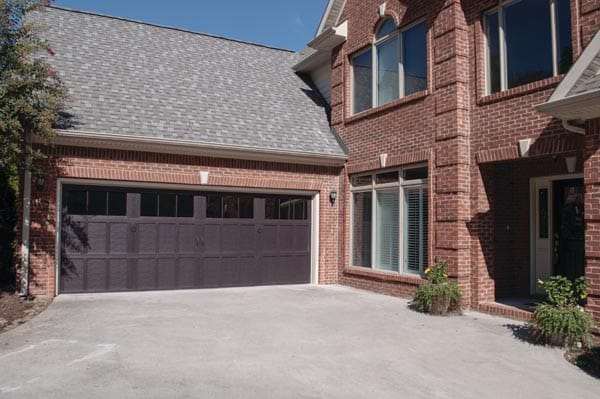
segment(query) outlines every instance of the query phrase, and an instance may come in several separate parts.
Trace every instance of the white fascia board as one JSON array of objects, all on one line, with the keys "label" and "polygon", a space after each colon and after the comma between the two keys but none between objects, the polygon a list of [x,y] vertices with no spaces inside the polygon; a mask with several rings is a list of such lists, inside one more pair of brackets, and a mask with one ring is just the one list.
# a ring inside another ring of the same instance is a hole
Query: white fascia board
[{"label": "white fascia board", "polygon": [[565,120],[586,120],[598,118],[600,117],[600,89],[565,98],[540,104],[534,106],[535,109],[543,113]]},{"label": "white fascia board", "polygon": [[557,101],[565,98],[600,52],[600,31],[598,31],[592,40],[588,45],[564,78],[555,90],[547,102]]},{"label": "white fascia board", "polygon": [[[248,147],[232,145],[223,145],[187,140],[181,140],[159,139],[137,136],[109,134],[93,132],[62,130],[56,130],[56,134],[51,143],[55,145],[126,150],[159,153],[174,154],[257,161],[261,161],[326,166],[343,166],[347,159],[347,155],[320,154],[298,151]],[[34,136],[34,142],[43,143],[42,139]]]},{"label": "white fascia board", "polygon": [[310,42],[308,44],[309,47],[319,50],[330,51],[335,47],[345,42],[347,38],[348,27],[347,29],[348,22],[346,20],[345,22],[336,27],[329,28],[322,33],[316,37]]}]

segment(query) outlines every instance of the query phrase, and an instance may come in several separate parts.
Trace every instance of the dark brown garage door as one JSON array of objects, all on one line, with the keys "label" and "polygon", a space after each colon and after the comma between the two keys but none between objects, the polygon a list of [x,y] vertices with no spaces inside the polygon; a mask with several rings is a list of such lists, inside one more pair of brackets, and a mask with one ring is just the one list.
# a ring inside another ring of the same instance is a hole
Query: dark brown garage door
[{"label": "dark brown garage door", "polygon": [[310,283],[310,202],[308,197],[219,193],[201,193],[73,186],[64,186],[62,199],[61,260],[60,291],[65,293],[149,290]]}]

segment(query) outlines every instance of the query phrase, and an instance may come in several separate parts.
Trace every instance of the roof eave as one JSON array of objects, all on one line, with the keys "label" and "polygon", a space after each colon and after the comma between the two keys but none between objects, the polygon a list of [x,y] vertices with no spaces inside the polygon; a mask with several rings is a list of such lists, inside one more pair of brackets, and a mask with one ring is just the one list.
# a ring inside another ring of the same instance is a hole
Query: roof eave
[{"label": "roof eave", "polygon": [[587,120],[600,118],[600,89],[573,96],[551,101],[534,106],[535,109],[543,113],[565,120]]},{"label": "roof eave", "polygon": [[345,22],[336,27],[329,28],[311,41],[307,46],[317,51],[316,52],[302,59],[291,68],[297,72],[308,72],[324,64],[330,60],[331,52],[334,48],[344,43],[347,39],[348,26],[346,20]]},{"label": "roof eave", "polygon": [[[236,145],[225,145],[185,140],[159,139],[138,136],[110,134],[67,130],[56,130],[56,136],[50,141],[54,145],[126,150],[145,152],[186,155],[245,160],[325,166],[343,166],[348,157],[342,154],[327,154],[298,151],[248,147]],[[33,142],[44,143],[41,138],[36,137]]]}]

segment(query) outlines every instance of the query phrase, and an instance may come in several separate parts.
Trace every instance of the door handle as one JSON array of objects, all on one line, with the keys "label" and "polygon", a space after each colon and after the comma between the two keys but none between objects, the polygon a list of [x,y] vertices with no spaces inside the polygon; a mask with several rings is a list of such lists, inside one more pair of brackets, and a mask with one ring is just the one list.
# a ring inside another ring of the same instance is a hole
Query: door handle
[{"label": "door handle", "polygon": [[130,228],[131,232],[136,232],[137,231],[137,227],[135,226],[133,226]]}]

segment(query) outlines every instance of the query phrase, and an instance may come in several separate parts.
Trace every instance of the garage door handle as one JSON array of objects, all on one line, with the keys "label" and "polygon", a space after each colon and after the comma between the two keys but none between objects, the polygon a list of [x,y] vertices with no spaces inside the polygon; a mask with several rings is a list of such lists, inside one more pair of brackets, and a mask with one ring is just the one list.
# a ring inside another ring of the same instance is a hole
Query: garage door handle
[{"label": "garage door handle", "polygon": [[201,238],[197,237],[196,238],[196,247],[204,246],[204,242]]},{"label": "garage door handle", "polygon": [[130,232],[136,232],[137,230],[138,229],[134,226],[132,226],[130,230],[132,231]]}]

